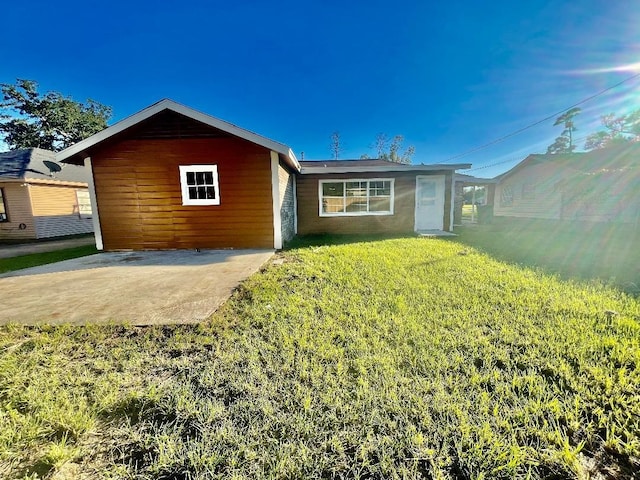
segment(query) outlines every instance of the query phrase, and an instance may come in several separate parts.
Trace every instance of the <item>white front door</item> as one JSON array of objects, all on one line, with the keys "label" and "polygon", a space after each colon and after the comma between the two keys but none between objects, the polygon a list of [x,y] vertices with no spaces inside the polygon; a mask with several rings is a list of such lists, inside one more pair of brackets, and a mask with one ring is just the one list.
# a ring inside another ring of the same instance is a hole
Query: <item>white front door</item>
[{"label": "white front door", "polygon": [[442,230],[444,226],[444,208],[445,186],[445,177],[441,175],[437,176],[416,176],[416,183],[415,223],[415,231],[428,230]]}]

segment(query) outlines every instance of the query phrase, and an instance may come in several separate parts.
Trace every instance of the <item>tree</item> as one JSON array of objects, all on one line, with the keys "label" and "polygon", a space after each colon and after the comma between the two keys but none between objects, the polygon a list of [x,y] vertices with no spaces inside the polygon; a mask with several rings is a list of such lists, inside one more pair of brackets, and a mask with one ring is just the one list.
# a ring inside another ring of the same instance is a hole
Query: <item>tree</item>
[{"label": "tree", "polygon": [[111,108],[93,100],[89,99],[84,103],[77,102],[54,91],[42,95],[37,91],[38,83],[31,80],[17,79],[16,84],[0,84],[3,100],[0,104],[0,134],[10,149],[37,147],[55,151],[59,151],[107,127],[107,121],[111,115]]},{"label": "tree", "polygon": [[332,132],[331,138],[330,149],[333,160],[338,160],[342,151],[341,139],[339,131]]},{"label": "tree", "polygon": [[564,129],[561,135],[555,139],[554,143],[547,148],[547,153],[551,154],[570,153],[574,151],[576,147],[573,142],[573,133],[577,130],[574,123],[574,117],[578,115],[581,111],[577,106],[568,110],[557,118],[553,125],[555,126],[564,125]]},{"label": "tree", "polygon": [[600,149],[618,143],[633,142],[640,141],[640,108],[625,115],[616,117],[614,113],[602,116],[600,121],[605,129],[589,135],[586,140],[585,149],[588,150]]},{"label": "tree", "polygon": [[411,164],[415,150],[414,146],[410,146],[401,152],[404,139],[403,135],[395,135],[391,140],[383,133],[379,133],[376,137],[373,147],[377,153],[377,157],[380,159],[403,164]]}]

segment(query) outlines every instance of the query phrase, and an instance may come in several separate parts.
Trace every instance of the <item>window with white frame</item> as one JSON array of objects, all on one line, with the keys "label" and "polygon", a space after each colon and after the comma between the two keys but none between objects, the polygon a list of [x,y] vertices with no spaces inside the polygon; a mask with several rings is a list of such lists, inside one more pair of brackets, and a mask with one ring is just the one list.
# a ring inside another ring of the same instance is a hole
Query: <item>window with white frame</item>
[{"label": "window with white frame", "polygon": [[9,221],[5,200],[4,189],[0,188],[0,222],[7,222]]},{"label": "window with white frame", "polygon": [[393,191],[394,183],[393,179],[351,179],[343,181],[327,180],[319,181],[320,216],[345,216],[368,215],[385,215],[393,214]]},{"label": "window with white frame", "polygon": [[77,203],[78,207],[78,213],[81,218],[90,218],[92,214],[92,208],[90,200],[89,192],[86,190],[76,190]]},{"label": "window with white frame", "polygon": [[179,166],[182,195],[182,201],[183,205],[220,205],[219,185],[218,176],[217,165],[188,165],[188,166]]},{"label": "window with white frame", "polygon": [[502,188],[500,202],[502,207],[510,206],[514,205],[513,204],[513,187],[510,185],[504,185]]}]

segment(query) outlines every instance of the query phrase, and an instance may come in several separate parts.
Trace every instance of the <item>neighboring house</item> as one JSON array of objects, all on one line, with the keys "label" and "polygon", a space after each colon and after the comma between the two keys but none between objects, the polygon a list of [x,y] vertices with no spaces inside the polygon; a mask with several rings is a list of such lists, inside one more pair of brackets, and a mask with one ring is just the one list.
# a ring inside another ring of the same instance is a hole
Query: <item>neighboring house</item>
[{"label": "neighboring house", "polygon": [[584,153],[531,155],[510,170],[497,177],[494,210],[494,216],[586,221],[610,221],[628,223],[638,222],[640,210],[640,144],[633,143]]},{"label": "neighboring house", "polygon": [[411,232],[418,230],[451,230],[453,209],[451,200],[453,172],[458,168],[468,168],[469,164],[409,166],[376,161],[320,162],[298,162],[290,147],[169,100],[163,100],[60,152],[57,161],[87,166],[92,173],[90,191],[95,208],[94,223],[97,247],[105,250],[189,248],[280,248],[297,234],[324,233]]},{"label": "neighboring house", "polygon": [[93,232],[92,213],[88,190],[89,172],[84,168],[71,165],[63,166],[55,162],[55,153],[41,149],[33,148],[16,150],[0,153],[0,240],[17,239],[37,239],[77,234],[89,233]]}]

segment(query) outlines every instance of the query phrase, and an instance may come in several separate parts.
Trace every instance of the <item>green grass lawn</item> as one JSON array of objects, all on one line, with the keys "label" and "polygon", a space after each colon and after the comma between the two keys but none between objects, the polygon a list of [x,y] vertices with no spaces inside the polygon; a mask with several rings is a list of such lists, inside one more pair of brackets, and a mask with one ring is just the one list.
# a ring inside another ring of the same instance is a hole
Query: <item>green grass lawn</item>
[{"label": "green grass lawn", "polygon": [[640,467],[640,302],[618,290],[595,283],[577,283],[499,261],[459,243],[436,239],[404,238],[339,245],[298,247],[281,254],[281,259],[250,278],[209,323],[193,326],[153,327],[6,327],[0,330],[0,478],[51,476],[62,478],[185,479],[189,478],[252,479],[334,478],[357,479],[495,479],[630,478]]},{"label": "green grass lawn", "polygon": [[565,278],[595,279],[619,287],[632,294],[640,294],[640,228],[628,225],[597,223],[580,223],[537,220],[497,218],[493,224],[462,227],[456,228],[458,241],[481,249],[496,258],[532,267],[542,268],[551,273],[556,273]]},{"label": "green grass lawn", "polygon": [[478,217],[477,219],[478,213],[477,206],[476,206],[469,204],[464,204],[462,207],[462,220],[467,222],[471,222],[472,218],[476,223],[478,219]]},{"label": "green grass lawn", "polygon": [[4,258],[0,259],[0,273],[22,269],[61,261],[65,260],[89,255],[97,253],[97,248],[93,245],[89,245],[48,252],[25,255],[9,258]]}]

